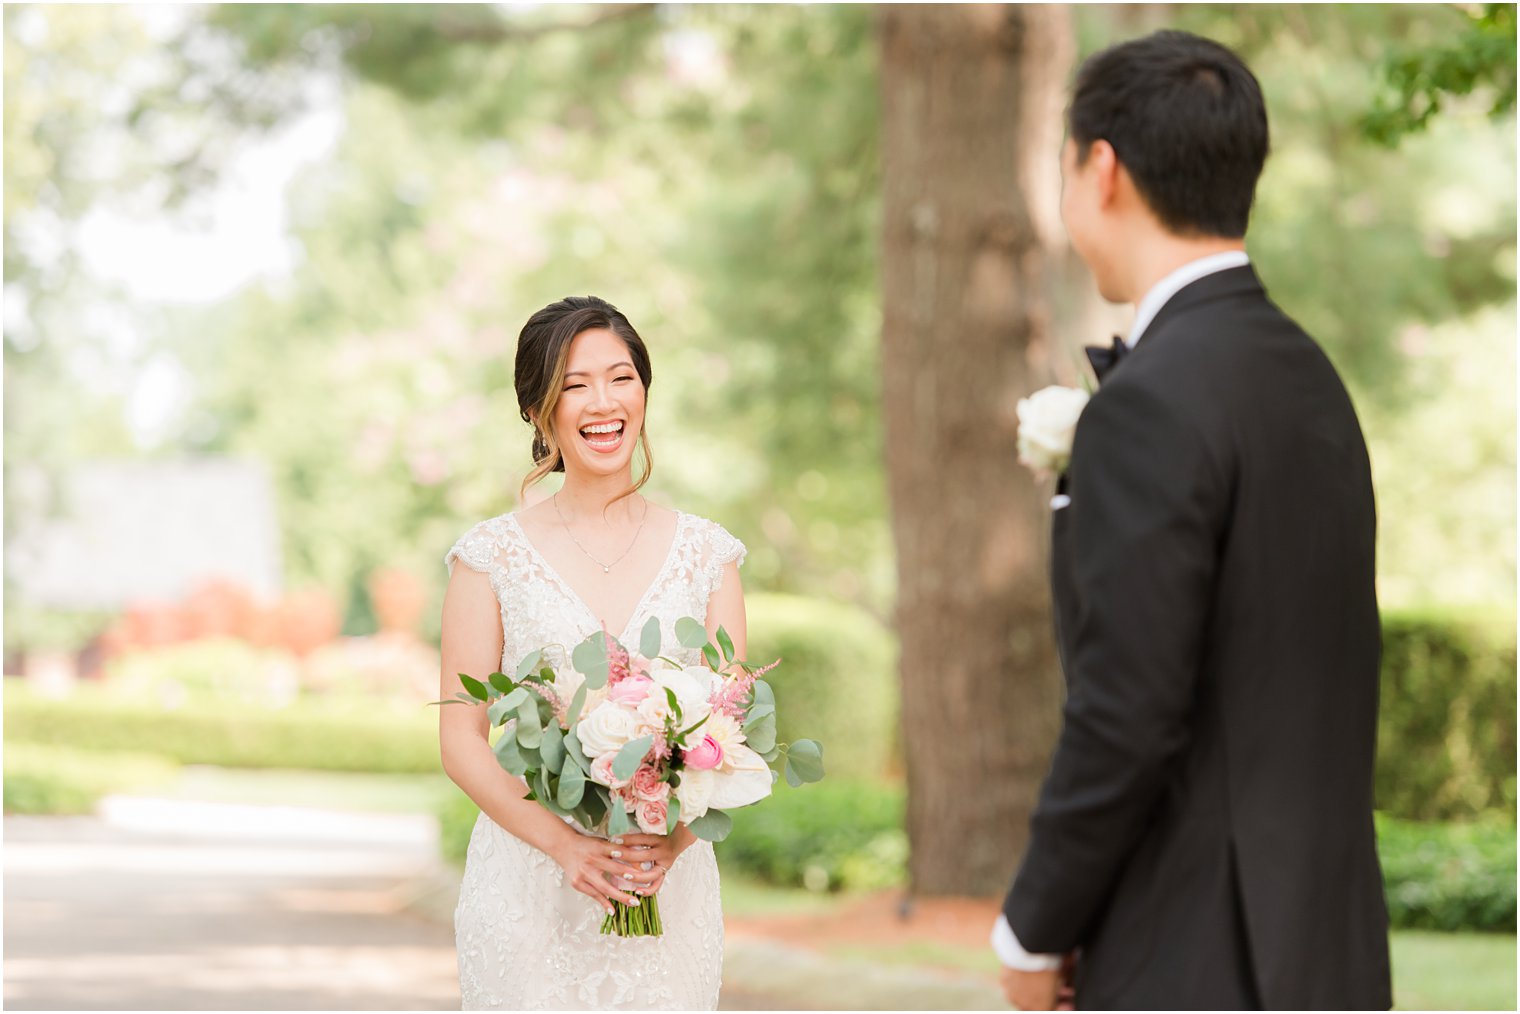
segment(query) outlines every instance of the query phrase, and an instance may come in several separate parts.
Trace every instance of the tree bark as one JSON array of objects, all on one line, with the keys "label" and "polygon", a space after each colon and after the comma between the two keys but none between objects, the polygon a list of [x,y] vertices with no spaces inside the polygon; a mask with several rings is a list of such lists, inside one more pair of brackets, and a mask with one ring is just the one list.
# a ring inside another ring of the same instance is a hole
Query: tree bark
[{"label": "tree bark", "polygon": [[1016,402],[1071,369],[1050,331],[1051,262],[1065,251],[1058,217],[1061,114],[1074,46],[1068,13],[1058,6],[883,6],[880,10],[883,139],[883,371],[887,469],[899,574],[897,606],[913,893],[927,895],[992,895],[1004,891],[1025,847],[1027,824],[1057,728],[1061,687],[1048,599],[1048,483],[1037,482],[1016,460]]}]

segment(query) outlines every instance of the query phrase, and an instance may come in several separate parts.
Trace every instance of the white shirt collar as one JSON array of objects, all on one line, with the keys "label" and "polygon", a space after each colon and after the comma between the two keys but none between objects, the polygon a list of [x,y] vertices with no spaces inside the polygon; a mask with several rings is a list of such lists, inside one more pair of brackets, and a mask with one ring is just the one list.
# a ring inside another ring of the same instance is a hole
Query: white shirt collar
[{"label": "white shirt collar", "polygon": [[1163,278],[1148,291],[1138,305],[1134,322],[1125,342],[1132,350],[1159,312],[1176,293],[1186,286],[1210,274],[1249,264],[1246,252],[1233,250],[1203,257],[1185,264]]}]

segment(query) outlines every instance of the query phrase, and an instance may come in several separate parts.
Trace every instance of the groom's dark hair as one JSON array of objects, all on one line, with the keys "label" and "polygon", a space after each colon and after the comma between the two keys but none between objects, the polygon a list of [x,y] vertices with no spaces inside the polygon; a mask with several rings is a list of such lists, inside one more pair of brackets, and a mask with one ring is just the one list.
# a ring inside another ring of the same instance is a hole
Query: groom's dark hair
[{"label": "groom's dark hair", "polygon": [[1181,31],[1161,31],[1144,38],[1120,44],[1093,55],[1080,68],[1067,117],[1068,134],[1077,146],[1077,162],[1084,163],[1094,141],[1108,141],[1149,207],[1167,229],[1182,236],[1203,235],[1237,238],[1245,235],[1255,189],[1270,146],[1264,100],[1256,78],[1236,54],[1216,42]]}]

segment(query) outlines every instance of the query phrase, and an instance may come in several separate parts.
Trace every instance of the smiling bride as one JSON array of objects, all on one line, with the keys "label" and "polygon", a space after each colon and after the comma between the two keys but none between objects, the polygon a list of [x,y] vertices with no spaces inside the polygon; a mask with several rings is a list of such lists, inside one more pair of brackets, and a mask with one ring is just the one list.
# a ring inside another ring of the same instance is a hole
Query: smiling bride
[{"label": "smiling bride", "polygon": [[[477,523],[445,555],[451,573],[442,615],[442,698],[462,690],[457,673],[512,672],[520,658],[543,645],[574,645],[601,628],[627,643],[651,616],[659,619],[664,644],[676,644],[674,623],[683,616],[703,617],[711,637],[721,624],[732,637],[736,657],[744,657],[746,626],[739,568],[745,547],[715,522],[655,505],[639,494],[652,466],[644,411],[653,373],[646,346],[622,312],[596,297],[570,297],[535,312],[519,334],[514,383],[523,419],[533,426],[533,468],[522,491],[554,472],[565,473],[560,491],[531,507]],[[611,840],[591,835],[526,799],[527,785],[501,768],[490,748],[485,708],[440,708],[440,742],[444,771],[482,810],[471,837],[454,925],[464,1009],[715,1009],[718,1001],[723,942],[718,874],[711,844],[698,839],[681,823],[672,835],[627,834]],[[602,936],[601,923],[613,900],[632,905],[658,892],[665,933],[656,937]],[[682,664],[698,664],[698,652],[682,648]],[[642,452],[638,479],[632,466],[636,448]]]}]

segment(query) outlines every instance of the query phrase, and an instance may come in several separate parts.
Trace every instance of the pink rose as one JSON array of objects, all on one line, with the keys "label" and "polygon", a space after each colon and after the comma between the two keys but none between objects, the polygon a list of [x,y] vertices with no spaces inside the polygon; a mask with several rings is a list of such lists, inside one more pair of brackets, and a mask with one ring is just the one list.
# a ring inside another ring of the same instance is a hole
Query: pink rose
[{"label": "pink rose", "polygon": [[637,805],[635,814],[638,825],[643,832],[649,834],[666,834],[668,812],[665,800],[641,800]]},{"label": "pink rose", "polygon": [[702,742],[685,750],[684,759],[686,766],[699,770],[708,770],[717,768],[723,762],[724,754],[722,746],[710,735],[704,735]]},{"label": "pink rose", "polygon": [[594,759],[591,764],[591,777],[594,782],[615,789],[619,789],[629,784],[627,780],[617,779],[613,772],[613,764],[617,755],[616,751],[603,754]]},{"label": "pink rose", "polygon": [[652,661],[636,651],[630,656],[629,667],[630,673],[635,676],[648,677],[650,673],[652,665]]},{"label": "pink rose", "polygon": [[654,684],[651,679],[640,675],[632,675],[609,687],[607,700],[613,703],[627,707],[635,707],[646,698]]},{"label": "pink rose", "polygon": [[661,780],[654,768],[647,766],[642,766],[635,772],[630,787],[636,798],[640,801],[662,801],[668,798],[670,790],[669,783]]}]

